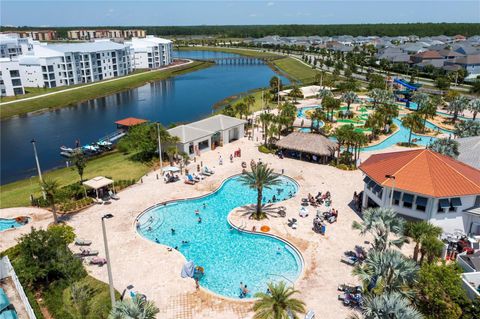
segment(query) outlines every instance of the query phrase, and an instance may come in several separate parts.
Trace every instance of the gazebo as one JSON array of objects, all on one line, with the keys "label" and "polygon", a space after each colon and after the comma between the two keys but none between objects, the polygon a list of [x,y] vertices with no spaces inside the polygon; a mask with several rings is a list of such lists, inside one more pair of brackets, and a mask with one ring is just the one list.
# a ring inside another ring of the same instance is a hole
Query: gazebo
[{"label": "gazebo", "polygon": [[115,124],[117,124],[117,128],[127,130],[131,127],[148,122],[148,120],[130,117],[120,120],[116,121]]},{"label": "gazebo", "polygon": [[335,151],[338,149],[338,144],[324,136],[323,135],[299,132],[294,132],[276,142],[276,146],[282,151],[285,156],[326,164],[333,159]]},{"label": "gazebo", "polygon": [[96,198],[99,198],[99,189],[101,189],[111,184],[114,188],[114,181],[111,179],[102,176],[98,176],[84,182],[83,181],[83,185],[95,190],[96,196]]}]

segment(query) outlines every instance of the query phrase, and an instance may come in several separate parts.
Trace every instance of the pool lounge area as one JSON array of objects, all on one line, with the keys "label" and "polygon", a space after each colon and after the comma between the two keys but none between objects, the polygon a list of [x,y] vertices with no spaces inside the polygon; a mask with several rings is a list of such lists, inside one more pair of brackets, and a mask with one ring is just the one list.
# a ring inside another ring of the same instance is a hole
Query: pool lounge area
[{"label": "pool lounge area", "polygon": [[[146,211],[139,216],[137,230],[146,239],[176,249],[184,255],[186,259],[204,268],[205,274],[200,281],[201,286],[217,294],[231,298],[240,298],[240,282],[246,284],[251,293],[245,297],[251,299],[256,292],[265,292],[269,282],[283,280],[294,282],[301,273],[303,265],[302,257],[296,248],[282,239],[266,234],[248,232],[243,230],[241,225],[236,229],[227,220],[228,215],[233,209],[256,202],[257,191],[241,184],[238,174],[225,180],[216,191],[202,197],[175,201],[158,205]],[[281,176],[281,184],[263,191],[265,205],[275,197],[277,203],[294,197],[298,190],[298,184],[289,177]]]}]

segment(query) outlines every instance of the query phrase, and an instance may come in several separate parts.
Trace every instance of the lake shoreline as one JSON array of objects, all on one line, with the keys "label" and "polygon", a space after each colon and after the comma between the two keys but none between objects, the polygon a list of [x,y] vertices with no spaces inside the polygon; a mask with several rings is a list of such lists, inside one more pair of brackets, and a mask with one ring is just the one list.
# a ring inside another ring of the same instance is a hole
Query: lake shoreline
[{"label": "lake shoreline", "polygon": [[[77,87],[74,92],[65,90],[59,91],[54,94],[43,97],[39,96],[29,100],[19,100],[4,102],[9,104],[0,105],[0,121],[31,115],[35,115],[70,106],[71,105],[84,102],[90,100],[107,96],[142,86],[148,83],[154,82],[196,71],[212,66],[214,63],[194,61],[192,62],[183,64],[165,69],[154,70],[140,73],[125,77],[118,78],[117,81],[110,81],[102,83],[98,83],[93,89],[94,91],[90,93],[88,91],[89,87]],[[123,85],[114,85],[121,81]],[[61,101],[63,96],[66,101]]]}]

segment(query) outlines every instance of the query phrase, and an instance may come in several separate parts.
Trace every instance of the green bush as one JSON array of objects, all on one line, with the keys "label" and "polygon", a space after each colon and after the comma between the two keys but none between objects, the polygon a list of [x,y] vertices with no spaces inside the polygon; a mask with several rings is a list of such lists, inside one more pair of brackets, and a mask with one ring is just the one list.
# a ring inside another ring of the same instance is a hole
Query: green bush
[{"label": "green bush", "polygon": [[274,153],[274,150],[270,149],[266,146],[264,145],[260,145],[258,148],[259,152],[266,154],[270,154]]}]

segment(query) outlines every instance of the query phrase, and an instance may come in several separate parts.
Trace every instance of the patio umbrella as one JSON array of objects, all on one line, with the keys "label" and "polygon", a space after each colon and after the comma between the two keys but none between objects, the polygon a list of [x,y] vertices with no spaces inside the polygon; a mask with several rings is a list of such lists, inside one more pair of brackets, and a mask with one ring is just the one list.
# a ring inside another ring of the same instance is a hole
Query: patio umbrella
[{"label": "patio umbrella", "polygon": [[179,168],[172,166],[168,166],[164,168],[163,167],[163,171],[166,172],[179,172],[180,170]]},{"label": "patio umbrella", "polygon": [[194,262],[192,261],[187,261],[182,268],[181,275],[182,278],[186,278],[188,277],[192,278],[194,274],[194,267],[195,269]]}]

